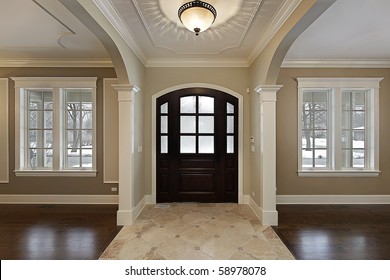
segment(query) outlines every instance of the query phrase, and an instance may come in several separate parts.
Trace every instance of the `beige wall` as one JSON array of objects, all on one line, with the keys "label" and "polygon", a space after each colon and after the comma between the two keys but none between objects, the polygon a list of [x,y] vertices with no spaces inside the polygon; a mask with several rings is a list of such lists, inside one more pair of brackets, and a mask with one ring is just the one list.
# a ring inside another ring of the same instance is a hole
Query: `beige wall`
[{"label": "beige wall", "polygon": [[134,117],[135,115],[134,124],[134,172],[135,176],[134,181],[134,200],[135,206],[143,199],[145,195],[150,194],[146,192],[144,180],[145,173],[144,170],[144,146],[143,142],[144,130],[145,129],[144,124],[143,112],[144,108],[144,91],[142,90],[135,95],[134,108]]},{"label": "beige wall", "polygon": [[[390,104],[390,69],[302,69],[282,68],[279,74],[277,83],[284,86],[277,94],[277,195],[284,195],[363,195],[367,194],[386,195],[390,195],[390,145],[390,131],[388,127],[390,116],[390,111],[388,108]],[[375,178],[305,178],[297,176],[298,162],[297,156],[298,152],[297,125],[298,121],[297,108],[297,98],[298,98],[296,77],[383,77],[384,79],[380,84],[380,155],[380,166],[381,173],[379,177]]]},{"label": "beige wall", "polygon": [[[250,101],[249,94],[246,93],[249,86],[248,68],[146,68],[146,74],[145,89],[143,92],[144,96],[144,147],[145,169],[145,189],[147,193],[151,193],[152,184],[151,179],[152,176],[151,171],[151,149],[153,149],[151,139],[152,127],[151,113],[152,107],[152,96],[161,91],[174,86],[191,83],[202,83],[211,84],[226,88],[243,95],[244,125],[244,186],[249,186],[249,133],[250,111]],[[244,195],[249,192],[244,187]]]},{"label": "beige wall", "polygon": [[110,191],[112,186],[117,186],[117,184],[104,184],[103,181],[103,78],[112,78],[117,77],[113,68],[0,68],[0,78],[21,77],[98,77],[97,86],[97,171],[98,169],[97,177],[91,178],[70,178],[20,177],[16,177],[13,171],[15,164],[15,142],[14,138],[15,132],[15,97],[14,82],[9,78],[9,129],[10,139],[9,143],[10,167],[8,184],[0,184],[0,194],[83,194],[87,195],[104,194],[116,194]]}]

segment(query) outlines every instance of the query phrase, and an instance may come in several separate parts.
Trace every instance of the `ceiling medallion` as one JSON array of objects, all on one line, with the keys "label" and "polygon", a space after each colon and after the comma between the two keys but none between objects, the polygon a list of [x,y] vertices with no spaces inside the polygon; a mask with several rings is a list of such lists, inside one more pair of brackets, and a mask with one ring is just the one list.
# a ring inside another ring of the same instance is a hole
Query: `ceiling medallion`
[{"label": "ceiling medallion", "polygon": [[183,4],[178,11],[178,15],[180,20],[187,29],[195,33],[196,36],[198,36],[200,32],[206,31],[214,22],[217,16],[217,12],[215,8],[210,4],[205,2],[199,1],[194,1]]}]

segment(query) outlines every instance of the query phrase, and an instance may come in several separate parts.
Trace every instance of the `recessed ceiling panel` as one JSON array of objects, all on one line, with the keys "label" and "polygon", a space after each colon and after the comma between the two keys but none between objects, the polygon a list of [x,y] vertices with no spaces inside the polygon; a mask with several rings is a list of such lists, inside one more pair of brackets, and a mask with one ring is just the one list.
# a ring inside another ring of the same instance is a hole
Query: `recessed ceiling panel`
[{"label": "recessed ceiling panel", "polygon": [[[200,34],[200,37],[196,37],[194,33],[188,31],[179,20],[177,13],[178,8],[187,1],[175,0],[132,0],[155,47],[167,49],[176,54],[218,54],[228,49],[240,46],[262,1],[263,0],[253,0],[249,1],[237,0],[225,1],[211,0],[207,1],[217,9],[217,19],[211,28]],[[209,43],[205,45],[205,41]]]},{"label": "recessed ceiling panel", "polygon": [[245,61],[257,45],[264,32],[275,15],[286,0],[207,0],[206,2],[214,6],[217,11],[217,19],[211,27],[197,36],[185,28],[178,17],[178,8],[188,1],[184,0],[110,0],[112,6],[127,26],[130,33],[142,50],[147,60],[160,59],[224,59]]}]

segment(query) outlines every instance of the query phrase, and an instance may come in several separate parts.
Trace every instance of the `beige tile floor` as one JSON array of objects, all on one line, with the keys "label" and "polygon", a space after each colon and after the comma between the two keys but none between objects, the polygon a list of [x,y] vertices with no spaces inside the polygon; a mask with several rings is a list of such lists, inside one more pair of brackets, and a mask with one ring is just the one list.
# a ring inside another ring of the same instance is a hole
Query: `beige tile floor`
[{"label": "beige tile floor", "polygon": [[204,260],[213,259],[220,260],[225,259],[242,260],[265,259],[295,259],[275,233],[271,227],[263,226],[248,205],[226,204],[171,203],[171,204],[146,205],[133,226],[124,226],[99,259],[146,260]]}]

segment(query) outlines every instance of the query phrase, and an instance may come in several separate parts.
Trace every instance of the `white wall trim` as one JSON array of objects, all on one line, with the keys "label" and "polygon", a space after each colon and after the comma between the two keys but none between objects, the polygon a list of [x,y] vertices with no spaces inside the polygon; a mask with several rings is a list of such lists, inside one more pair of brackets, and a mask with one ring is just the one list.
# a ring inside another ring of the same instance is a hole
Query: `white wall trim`
[{"label": "white wall trim", "polygon": [[0,195],[0,204],[118,204],[118,195]]},{"label": "white wall trim", "polygon": [[306,59],[299,59],[295,60],[291,59],[285,59],[280,67],[285,68],[390,68],[390,59],[377,59],[379,60],[373,59],[369,60],[353,59],[348,60],[344,59],[320,59],[316,60]]},{"label": "white wall trim", "polygon": [[46,59],[22,58],[20,59],[0,59],[0,64],[3,67],[75,67],[79,68],[86,67],[99,67],[97,68],[110,67],[110,68],[114,67],[112,62],[110,58],[104,59],[105,58],[97,59],[90,59],[84,58],[76,59],[78,58],[68,59]]},{"label": "white wall trim", "polygon": [[137,41],[127,25],[122,18],[119,13],[111,2],[106,0],[93,0],[93,2],[100,11],[110,23],[118,33],[119,36],[124,40],[127,45],[134,53],[140,60],[145,66],[146,64],[147,58],[141,47],[138,45]]},{"label": "white wall trim", "polygon": [[132,212],[132,216],[133,222],[135,221],[142,211],[145,206],[153,203],[149,203],[151,202],[151,196],[149,195],[145,195],[137,205],[137,206],[133,208]]},{"label": "white wall trim", "polygon": [[195,88],[197,87],[214,89],[232,95],[238,99],[239,113],[239,143],[238,176],[238,201],[241,205],[243,203],[244,175],[244,106],[243,95],[240,94],[230,89],[217,85],[205,83],[189,83],[187,84],[182,84],[167,88],[159,92],[152,95],[152,106],[151,110],[152,118],[152,129],[151,133],[152,137],[151,142],[151,154],[152,158],[151,162],[152,178],[152,203],[156,203],[156,102],[157,98],[164,95],[179,89],[191,88]]},{"label": "white wall trim", "polygon": [[259,206],[257,204],[253,199],[253,198],[249,196],[245,196],[248,198],[249,205],[259,219],[260,221],[263,225],[276,226],[278,225],[278,213],[276,210],[266,211],[265,211]]},{"label": "white wall trim", "polygon": [[282,5],[269,23],[266,29],[258,41],[256,46],[249,56],[247,60],[248,65],[250,66],[269,43],[273,39],[275,35],[295,10],[302,1],[303,0],[287,0]]},{"label": "white wall trim", "polygon": [[390,204],[390,195],[277,195],[277,204]]},{"label": "white wall trim", "polygon": [[198,67],[242,67],[246,68],[250,66],[247,61],[242,59],[222,59],[224,60],[218,59],[178,59],[172,58],[174,59],[149,59],[146,64],[146,67],[151,68],[156,67],[154,68],[161,67],[193,67],[191,68]]}]

